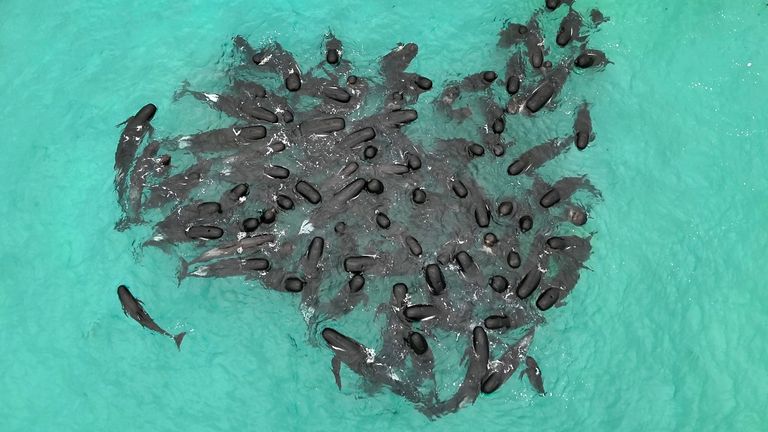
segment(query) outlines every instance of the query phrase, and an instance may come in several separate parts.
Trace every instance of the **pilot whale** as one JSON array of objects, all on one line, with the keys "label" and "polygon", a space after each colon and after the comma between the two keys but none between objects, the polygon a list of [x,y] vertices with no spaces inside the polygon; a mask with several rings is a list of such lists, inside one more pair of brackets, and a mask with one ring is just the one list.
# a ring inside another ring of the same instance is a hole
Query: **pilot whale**
[{"label": "pilot whale", "polygon": [[157,325],[151,317],[145,310],[141,301],[132,295],[129,289],[124,285],[120,285],[117,290],[118,296],[122,305],[124,313],[135,320],[143,327],[155,332],[173,339],[178,349],[180,349],[181,344],[186,332],[182,332],[176,335],[171,334]]}]

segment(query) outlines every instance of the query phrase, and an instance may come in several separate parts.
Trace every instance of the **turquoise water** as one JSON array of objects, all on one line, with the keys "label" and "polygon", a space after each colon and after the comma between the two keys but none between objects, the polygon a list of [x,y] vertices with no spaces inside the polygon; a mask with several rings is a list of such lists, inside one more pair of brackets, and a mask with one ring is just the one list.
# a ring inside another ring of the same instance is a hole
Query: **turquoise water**
[{"label": "turquoise water", "polygon": [[[116,2],[26,2],[7,0],[0,4],[0,81],[1,179],[0,302],[0,431],[139,430],[367,430],[371,429],[490,430],[765,430],[768,425],[768,342],[768,292],[761,280],[768,238],[764,225],[768,211],[768,109],[768,55],[762,45],[768,36],[765,1],[636,2],[602,1],[597,4],[610,19],[592,39],[615,63],[580,88],[591,91],[592,115],[598,137],[593,148],[570,161],[601,189],[604,199],[593,211],[594,255],[567,307],[553,311],[531,348],[542,369],[549,395],[537,397],[526,383],[516,380],[458,413],[432,423],[399,398],[385,392],[374,398],[357,398],[354,389],[337,390],[330,372],[330,352],[306,345],[306,327],[293,298],[232,280],[175,281],[176,261],[157,251],[136,252],[136,236],[112,230],[119,215],[112,186],[116,125],[149,100],[158,105],[157,130],[177,132],[182,109],[171,98],[184,79],[203,87],[222,78],[232,35],[243,34],[254,43],[276,38],[305,65],[318,62],[322,36],[330,26],[345,43],[347,59],[369,63],[400,41],[417,41],[421,50],[412,68],[432,78],[453,79],[500,60],[489,56],[504,18],[524,21],[542,1],[444,1],[438,6],[404,2],[225,2],[144,2],[126,6]],[[151,314],[168,330],[191,330],[181,353],[166,339],[153,336],[122,315],[114,290],[119,283],[128,283],[146,303]],[[181,123],[192,124],[206,114],[199,108]],[[578,9],[585,12],[593,3],[577,1]]]}]

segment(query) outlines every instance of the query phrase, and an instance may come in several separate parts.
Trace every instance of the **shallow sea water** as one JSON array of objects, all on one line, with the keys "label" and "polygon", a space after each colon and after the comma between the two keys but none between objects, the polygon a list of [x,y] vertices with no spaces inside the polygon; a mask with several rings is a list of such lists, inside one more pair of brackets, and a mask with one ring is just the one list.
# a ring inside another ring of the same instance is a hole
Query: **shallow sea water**
[{"label": "shallow sea water", "polygon": [[[593,255],[566,307],[550,311],[547,324],[538,330],[531,352],[542,368],[548,396],[536,396],[528,384],[513,378],[496,393],[453,415],[431,422],[390,392],[362,399],[353,384],[338,392],[330,370],[330,351],[306,345],[306,327],[293,297],[234,280],[188,280],[177,286],[175,260],[155,250],[137,251],[138,234],[113,231],[119,213],[112,184],[117,125],[150,100],[160,109],[153,123],[161,134],[200,123],[211,115],[199,105],[173,103],[173,95],[185,79],[202,89],[221,80],[233,35],[242,34],[253,43],[276,39],[306,66],[320,61],[322,36],[330,27],[345,44],[345,56],[357,64],[371,64],[398,42],[418,42],[421,52],[411,68],[439,82],[491,67],[501,71],[504,55],[494,47],[503,19],[526,20],[542,0],[409,2],[132,2],[27,2],[7,0],[0,3],[0,132],[0,226],[0,431],[149,430],[468,430],[720,430],[758,431],[768,429],[768,307],[763,271],[767,256],[768,177],[764,174],[768,159],[768,52],[768,7],[764,1],[705,0],[697,2],[576,1],[582,13],[596,4],[610,19],[591,40],[591,46],[605,50],[614,64],[578,85],[591,104],[597,139],[587,152],[566,155],[573,174],[587,172],[604,197],[592,210]],[[166,338],[154,336],[123,316],[114,289],[120,282],[130,285],[160,324],[170,330],[192,330],[179,353]]]}]

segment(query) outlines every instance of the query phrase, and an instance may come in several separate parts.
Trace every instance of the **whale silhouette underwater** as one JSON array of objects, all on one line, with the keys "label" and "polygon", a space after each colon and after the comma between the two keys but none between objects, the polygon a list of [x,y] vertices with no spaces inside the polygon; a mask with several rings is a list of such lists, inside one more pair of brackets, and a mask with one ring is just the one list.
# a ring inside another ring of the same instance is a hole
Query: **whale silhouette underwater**
[{"label": "whale silhouette underwater", "polygon": [[[569,1],[546,1],[526,24],[504,23],[497,48],[508,60],[496,70],[476,71],[437,90],[434,81],[408,69],[419,50],[415,43],[401,44],[379,59],[379,76],[361,76],[345,57],[342,42],[331,34],[325,36],[324,60],[306,72],[277,42],[254,49],[242,36],[234,37],[234,57],[223,92],[195,91],[186,83],[175,98],[195,98],[232,121],[230,126],[186,135],[157,137],[150,123],[159,115],[150,103],[128,119],[117,144],[115,187],[123,215],[115,228],[122,231],[141,224],[153,224],[154,232],[140,247],[155,247],[180,258],[178,278],[255,278],[266,288],[301,297],[301,307],[310,330],[308,343],[328,345],[335,382],[342,389],[341,368],[348,368],[361,379],[360,391],[372,393],[384,388],[412,402],[419,411],[432,418],[456,411],[486,393],[496,392],[515,373],[528,378],[534,391],[544,394],[544,382],[536,360],[528,354],[537,327],[544,324],[547,311],[564,305],[591,253],[592,234],[587,228],[589,211],[601,196],[585,175],[553,177],[552,172],[566,171],[564,153],[587,150],[595,140],[588,102],[572,95],[571,81],[590,80],[609,63],[602,51],[587,47],[588,37],[607,19],[595,9],[585,21]],[[443,343],[464,345],[467,373],[452,396],[438,390],[436,365],[444,361]],[[525,139],[543,116],[570,116],[573,130],[538,143]],[[370,329],[342,334],[343,320],[353,312],[368,314],[381,331],[368,347],[354,337],[371,339]],[[124,286],[120,301],[139,323],[166,336]],[[547,13],[564,15],[553,46],[539,24]],[[433,122],[433,128],[419,129],[419,122]],[[179,347],[183,333],[174,338]]]}]

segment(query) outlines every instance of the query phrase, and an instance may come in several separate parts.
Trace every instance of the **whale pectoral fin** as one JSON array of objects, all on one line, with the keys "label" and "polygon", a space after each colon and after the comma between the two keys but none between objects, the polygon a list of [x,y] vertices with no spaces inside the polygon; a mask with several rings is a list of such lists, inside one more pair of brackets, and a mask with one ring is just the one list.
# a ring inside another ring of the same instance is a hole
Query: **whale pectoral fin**
[{"label": "whale pectoral fin", "polygon": [[341,362],[338,358],[339,357],[334,356],[331,363],[332,367],[332,371],[334,375],[335,381],[340,391],[342,387],[340,374]]},{"label": "whale pectoral fin", "polygon": [[526,374],[527,370],[527,368],[522,370],[521,371],[519,375],[519,379],[522,380],[524,375]]}]

